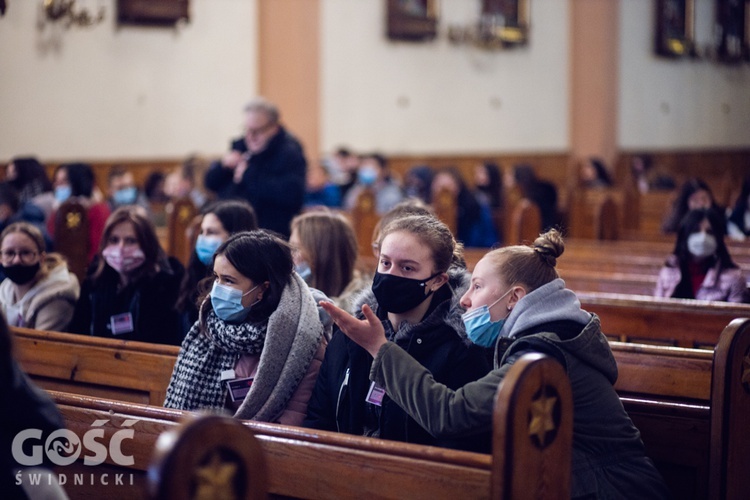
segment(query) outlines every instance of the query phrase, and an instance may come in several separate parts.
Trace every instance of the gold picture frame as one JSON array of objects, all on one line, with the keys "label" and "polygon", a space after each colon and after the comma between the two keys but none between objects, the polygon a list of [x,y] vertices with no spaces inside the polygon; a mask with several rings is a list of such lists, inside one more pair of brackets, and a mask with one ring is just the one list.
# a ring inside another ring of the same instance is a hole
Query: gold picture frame
[{"label": "gold picture frame", "polygon": [[388,39],[392,40],[413,41],[428,41],[433,39],[437,36],[438,10],[437,0],[387,0],[386,7],[386,23],[387,27],[386,32]]},{"label": "gold picture frame", "polygon": [[695,16],[695,5],[694,0],[659,0],[655,1],[656,9],[655,52],[658,56],[674,58],[696,55],[694,36]]}]

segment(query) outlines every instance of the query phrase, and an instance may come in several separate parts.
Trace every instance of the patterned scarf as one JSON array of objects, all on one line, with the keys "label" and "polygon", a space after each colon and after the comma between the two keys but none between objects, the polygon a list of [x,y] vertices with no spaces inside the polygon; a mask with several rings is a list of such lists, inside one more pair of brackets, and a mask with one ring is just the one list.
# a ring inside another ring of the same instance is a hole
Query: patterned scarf
[{"label": "patterned scarf", "polygon": [[317,307],[307,286],[295,273],[283,291],[279,305],[265,324],[227,324],[210,311],[206,321],[208,335],[200,334],[199,319],[188,333],[182,345],[167,392],[165,407],[189,410],[225,407],[227,388],[220,380],[222,371],[234,368],[239,357],[244,354],[261,354],[255,378],[249,392],[235,415],[239,418],[273,422],[286,407],[289,400],[307,371],[321,340],[323,327],[318,317]]}]

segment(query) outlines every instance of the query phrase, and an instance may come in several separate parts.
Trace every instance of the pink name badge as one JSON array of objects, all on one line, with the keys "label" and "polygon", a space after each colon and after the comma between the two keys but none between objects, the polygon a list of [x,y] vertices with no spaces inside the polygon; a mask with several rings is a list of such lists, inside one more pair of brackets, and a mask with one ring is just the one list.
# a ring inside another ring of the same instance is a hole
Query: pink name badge
[{"label": "pink name badge", "polygon": [[232,402],[243,401],[245,397],[248,393],[252,385],[253,381],[253,377],[249,377],[245,378],[240,378],[232,380],[226,381],[229,391],[230,398]]},{"label": "pink name badge", "polygon": [[379,386],[375,382],[371,382],[371,386],[370,387],[366,398],[366,402],[379,406],[382,406],[382,400],[386,393],[385,389]]},{"label": "pink name badge", "polygon": [[113,335],[119,335],[132,332],[134,331],[134,327],[132,314],[129,312],[116,315],[110,316],[110,323],[111,331]]}]

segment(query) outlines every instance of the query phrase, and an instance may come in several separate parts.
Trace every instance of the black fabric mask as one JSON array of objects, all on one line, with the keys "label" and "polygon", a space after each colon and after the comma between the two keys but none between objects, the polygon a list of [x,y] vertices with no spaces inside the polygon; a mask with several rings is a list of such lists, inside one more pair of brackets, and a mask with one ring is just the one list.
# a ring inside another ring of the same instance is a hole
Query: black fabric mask
[{"label": "black fabric mask", "polygon": [[418,280],[387,274],[376,272],[373,280],[372,289],[379,306],[388,312],[398,314],[408,311],[417,307],[432,294],[432,290],[425,294],[425,289],[426,283],[441,273],[437,273],[424,280]]},{"label": "black fabric mask", "polygon": [[37,274],[40,268],[40,263],[38,262],[32,265],[25,265],[19,264],[8,266],[3,266],[5,274],[11,281],[19,285],[24,285],[31,281]]}]

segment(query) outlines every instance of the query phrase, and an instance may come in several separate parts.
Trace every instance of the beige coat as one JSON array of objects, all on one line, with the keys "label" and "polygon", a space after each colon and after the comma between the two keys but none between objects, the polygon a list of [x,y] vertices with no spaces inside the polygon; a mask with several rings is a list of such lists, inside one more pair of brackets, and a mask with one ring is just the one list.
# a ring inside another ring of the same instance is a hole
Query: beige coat
[{"label": "beige coat", "polygon": [[7,278],[0,284],[0,305],[9,325],[52,331],[63,331],[72,318],[73,312],[80,293],[80,287],[77,277],[67,269],[66,264],[62,263],[52,269],[47,276],[36,284],[18,301],[17,296],[17,285]]}]

